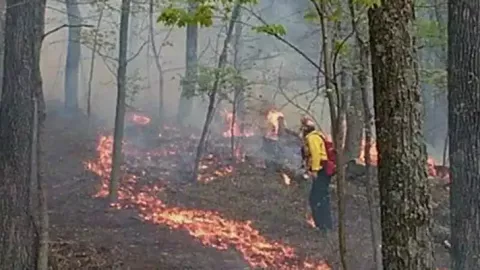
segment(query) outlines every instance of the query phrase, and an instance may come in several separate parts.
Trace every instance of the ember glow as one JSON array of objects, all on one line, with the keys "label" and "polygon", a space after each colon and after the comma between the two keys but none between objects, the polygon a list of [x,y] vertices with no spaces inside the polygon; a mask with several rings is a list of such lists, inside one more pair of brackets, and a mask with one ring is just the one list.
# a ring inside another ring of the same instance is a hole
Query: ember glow
[{"label": "ember glow", "polygon": [[202,159],[202,161],[200,161],[199,174],[197,180],[201,182],[206,183],[210,182],[219,177],[226,176],[232,173],[233,171],[233,167],[229,165],[230,166],[221,167],[215,170],[212,174],[204,173],[204,170],[206,170],[218,163],[217,159],[212,155],[208,155],[207,157]]},{"label": "ember glow", "polygon": [[134,123],[138,125],[148,125],[151,121],[152,120],[148,117],[137,113],[127,113],[127,121]]},{"label": "ember glow", "polygon": [[290,185],[291,183],[291,179],[287,174],[283,173],[282,172],[282,177],[284,182],[286,185]]},{"label": "ember glow", "polygon": [[[134,207],[138,209],[143,220],[156,224],[166,225],[172,229],[183,229],[203,244],[221,250],[225,250],[232,247],[242,254],[244,259],[253,267],[293,270],[308,269],[323,270],[332,269],[323,261],[314,261],[302,258],[296,254],[294,248],[279,242],[269,240],[253,227],[249,221],[238,221],[225,218],[218,212],[168,206],[156,197],[162,190],[161,186],[138,186],[138,176],[126,173],[123,179],[119,191],[119,203],[114,207],[121,208]],[[97,159],[86,163],[87,169],[98,175],[102,179],[102,184],[96,196],[106,196],[108,192],[108,182],[111,168],[112,136],[100,138],[97,149],[98,153]]]},{"label": "ember glow", "polygon": [[[254,136],[255,134],[251,128],[244,127],[243,130],[240,127],[240,121],[234,117],[234,113],[224,110],[222,114],[224,121],[224,126],[222,134],[224,138],[232,138],[232,136],[236,138],[246,138]],[[237,162],[245,162],[245,152],[238,140],[234,140],[234,157]]]},{"label": "ember glow", "polygon": [[[224,110],[222,114],[225,122],[225,128],[223,134],[224,137],[250,137],[254,135],[254,133],[251,129],[244,128],[243,132],[242,132],[240,127],[240,123],[233,113],[226,110]],[[233,130],[233,135],[232,133]]]},{"label": "ember glow", "polygon": [[309,226],[313,228],[316,228],[313,218],[311,214],[307,214],[306,217],[306,221]]},{"label": "ember glow", "polygon": [[[429,156],[427,160],[427,172],[429,177],[434,178],[440,178],[445,180],[449,178],[448,168],[443,166],[439,166],[435,159]],[[376,142],[373,142],[370,151],[370,163],[373,167],[378,165],[378,154]],[[366,144],[365,140],[362,140],[359,158],[356,159],[357,163],[364,165],[366,164],[365,157],[365,144]]]}]

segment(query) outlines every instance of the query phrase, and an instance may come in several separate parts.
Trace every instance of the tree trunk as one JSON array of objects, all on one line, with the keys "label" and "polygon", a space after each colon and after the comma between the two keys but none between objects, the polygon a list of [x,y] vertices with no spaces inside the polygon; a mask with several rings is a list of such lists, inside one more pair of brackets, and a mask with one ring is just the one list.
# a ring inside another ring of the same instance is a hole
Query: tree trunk
[{"label": "tree trunk", "polygon": [[127,57],[128,35],[128,30],[131,0],[122,0],[120,28],[119,47],[119,62],[117,74],[117,100],[116,109],[115,126],[112,159],[112,166],[109,190],[109,197],[111,204],[117,200],[117,195],[120,178],[120,166],[123,160],[122,151],[122,144],[124,135],[125,115],[126,87]]},{"label": "tree trunk", "polygon": [[[334,39],[330,38],[331,26],[326,16],[327,7],[325,2],[316,3],[316,1],[311,0],[315,7],[320,20],[322,52],[323,59],[324,77],[327,99],[329,104],[331,125],[331,133],[337,155],[336,159],[337,169],[336,179],[337,187],[338,221],[339,219],[338,228],[339,252],[342,269],[346,270],[348,269],[346,257],[347,253],[345,231],[345,184],[345,168],[343,165],[345,160],[343,150],[344,152],[343,144],[345,136],[342,124],[345,117],[346,108],[343,103],[345,95],[340,91],[345,91],[342,88],[345,84],[339,87],[334,74],[336,64],[331,58],[333,50],[331,46]],[[336,99],[333,91],[336,91]]]},{"label": "tree trunk", "polygon": [[[3,66],[4,64],[5,41],[5,26],[6,6],[6,2],[7,1],[4,0],[0,1],[0,74],[4,74]],[[3,75],[0,79],[0,102],[1,100],[1,95],[3,87]]]},{"label": "tree trunk", "polygon": [[34,117],[34,100],[38,90],[39,64],[41,37],[43,33],[45,0],[32,0],[26,3],[22,0],[8,0],[7,4],[5,40],[5,61],[4,80],[0,110],[0,141],[5,142],[0,144],[0,191],[2,220],[0,227],[0,269],[11,270],[36,269],[39,243],[39,235],[34,223],[34,214],[30,210],[31,164],[32,150],[32,128]]},{"label": "tree trunk", "polygon": [[[241,51],[242,45],[242,40],[243,24],[239,22],[242,20],[241,10],[238,19],[238,21],[235,26],[235,38],[234,42],[235,46],[234,53],[234,67],[240,76],[242,69],[242,49]],[[236,104],[238,120],[240,121],[240,130],[242,134],[244,130],[245,111],[246,109],[245,101],[246,97],[245,98],[244,86],[243,84],[237,83],[235,87],[235,91],[237,96],[237,102]]]},{"label": "tree trunk", "polygon": [[475,269],[480,269],[480,214],[479,210],[480,202],[480,86],[479,78],[480,74],[480,1],[456,2],[451,0],[447,3],[449,8],[448,41],[448,93],[449,107],[448,112],[449,134],[449,157],[451,172],[451,210],[452,270]]},{"label": "tree trunk", "polygon": [[[369,218],[372,247],[373,261],[376,270],[383,270],[381,258],[381,247],[380,240],[378,236],[379,232],[378,209],[375,193],[377,192],[375,185],[376,180],[374,175],[370,151],[373,145],[374,123],[374,115],[372,114],[371,107],[369,100],[369,95],[370,89],[368,86],[369,64],[370,57],[368,47],[366,43],[367,26],[367,21],[366,14],[362,13],[362,7],[355,3],[354,0],[349,0],[350,17],[355,40],[355,49],[354,56],[355,70],[353,79],[355,87],[356,86],[353,91],[359,91],[362,104],[363,114],[362,120],[364,124],[364,134],[365,144],[364,153],[365,167],[366,175],[365,173],[366,182],[365,182],[367,202],[369,210]],[[360,138],[363,139],[363,133]],[[349,144],[347,139],[346,145]]]},{"label": "tree trunk", "polygon": [[[348,95],[351,90],[351,74],[347,64],[347,59],[343,56],[339,56],[339,52],[335,49],[330,52],[334,55],[332,63],[333,70],[331,75],[340,73],[338,77],[335,89],[337,99],[336,110],[337,112],[335,122],[336,130],[332,131],[335,148],[337,154],[336,158],[337,170],[336,175],[338,215],[338,229],[339,251],[340,259],[343,270],[349,269],[347,262],[348,254],[347,255],[346,234],[346,215],[345,192],[346,173],[345,166],[346,157],[345,153],[346,125]],[[343,40],[345,34],[348,28],[345,23],[340,21],[335,23],[335,28],[333,38],[331,39],[332,47],[333,49],[337,40]]]},{"label": "tree trunk", "polygon": [[[352,74],[352,88],[349,92],[349,97],[346,115],[345,156],[346,161],[354,160],[359,157],[362,139],[363,139],[363,126],[364,122],[362,96],[362,87],[366,87],[366,80],[367,76],[362,68],[362,61],[366,60],[360,58],[358,43],[356,47],[354,44],[353,53],[350,54],[350,59]],[[353,17],[356,14],[354,9],[352,14],[350,14],[351,19],[350,27],[354,34],[359,33],[357,24],[366,25],[366,20],[359,20],[366,17],[361,12],[358,16],[359,18]],[[353,5],[352,0],[348,0],[348,5],[350,8],[350,13],[352,12]]]},{"label": "tree trunk", "polygon": [[334,77],[332,73],[331,49],[329,39],[329,33],[330,29],[328,21],[324,13],[325,8],[323,1],[319,11],[319,13],[321,30],[322,34],[321,38],[322,48],[323,63],[324,73],[324,78],[326,90],[327,97],[329,105],[330,116],[331,124],[331,131],[333,139],[335,140],[335,132],[337,129],[336,125],[337,119],[336,104],[335,99],[333,94],[333,90],[335,86],[332,82],[334,81]]},{"label": "tree trunk", "polygon": [[427,161],[426,147],[424,142],[421,92],[418,83],[418,69],[416,61],[413,0],[381,1],[381,5],[368,10],[372,59],[372,72],[374,87],[374,102],[379,156],[378,171],[381,206],[383,264],[386,270],[426,270],[433,269],[433,251],[431,234],[432,214],[426,167]]},{"label": "tree trunk", "polygon": [[[43,91],[43,80],[41,74],[40,65],[38,65],[35,71],[37,85],[34,100],[34,121],[36,121],[36,143],[36,147],[32,147],[32,152],[36,151],[35,158],[37,163],[31,165],[36,167],[36,176],[35,176],[37,184],[36,191],[36,197],[38,204],[36,211],[37,221],[37,232],[39,239],[37,253],[37,270],[48,270],[49,254],[49,220],[47,198],[47,190],[43,181],[43,151],[42,144],[44,133],[44,125],[46,117],[46,106]],[[38,46],[38,57],[36,61],[40,64],[41,49],[44,36],[45,6],[43,8],[38,10],[38,14],[36,18],[38,27],[36,36],[40,39]]]},{"label": "tree trunk", "polygon": [[[237,148],[241,143],[241,138],[236,138],[235,134],[234,129],[238,122],[240,125],[240,132],[242,135],[244,130],[245,110],[245,99],[243,81],[236,80],[234,87],[234,95],[232,105],[232,120],[230,134],[231,132],[231,149],[232,161],[235,162],[236,161],[236,157],[235,153]],[[234,46],[233,65],[237,74],[237,76],[241,76],[242,69],[241,56],[241,46],[243,26],[242,23],[236,22],[235,25],[234,41],[233,42]],[[238,21],[241,21],[241,10],[238,16]]]},{"label": "tree trunk", "polygon": [[91,58],[89,75],[87,93],[87,116],[90,117],[91,115],[91,106],[92,88],[93,78],[94,76],[95,60],[97,52],[98,42],[98,37],[102,20],[103,18],[104,10],[104,6],[102,5],[99,12],[99,16],[97,20],[95,31],[93,39],[93,45],[91,54]]},{"label": "tree trunk", "polygon": [[[354,88],[350,92],[350,98],[347,110],[346,123],[347,123],[345,143],[345,156],[347,160],[353,160],[359,157],[362,138],[363,132],[363,122],[364,122],[362,110],[362,93],[361,88],[366,86],[360,85],[360,75],[358,69],[354,74],[357,78],[354,79],[352,84]],[[359,65],[354,65],[355,68]]]},{"label": "tree trunk", "polygon": [[[80,38],[81,28],[79,27],[68,27],[68,39],[64,86],[65,98],[65,107],[68,112],[72,113],[78,110],[78,97],[79,81],[81,50]],[[77,26],[81,24],[82,20],[78,4],[76,0],[65,0],[68,22],[70,26]]]},{"label": "tree trunk", "polygon": [[155,64],[157,68],[159,79],[159,106],[158,110],[159,114],[159,125],[162,126],[164,119],[164,77],[163,68],[160,62],[160,54],[159,50],[156,45],[155,39],[154,24],[154,0],[149,0],[149,31],[150,41],[152,46],[152,50],[154,54]]},{"label": "tree trunk", "polygon": [[228,50],[230,42],[232,38],[233,31],[235,23],[236,22],[240,12],[240,6],[241,8],[240,0],[237,0],[233,9],[231,17],[228,27],[222,50],[219,59],[216,72],[215,77],[214,83],[212,89],[209,94],[209,103],[206,117],[199,142],[197,148],[195,162],[193,170],[193,181],[196,181],[198,178],[198,172],[201,158],[202,158],[208,131],[211,122],[213,118],[214,111],[216,103],[216,97],[218,90],[221,86],[221,75],[224,68],[227,63]]},{"label": "tree trunk", "polygon": [[[38,95],[35,95],[33,102],[34,104],[32,132],[31,170],[31,178],[32,186],[36,186],[31,191],[32,211],[35,217],[35,223],[39,239],[37,254],[37,266],[36,270],[48,270],[48,244],[49,238],[48,233],[49,221],[46,194],[46,190],[43,183],[41,162],[42,156],[41,140],[43,125],[43,112],[39,105]],[[41,98],[43,99],[43,91],[40,89]],[[40,79],[40,86],[41,84],[41,77]]]},{"label": "tree trunk", "polygon": [[[192,109],[193,104],[192,99],[192,93],[196,90],[197,72],[197,66],[198,58],[197,60],[198,42],[198,24],[189,24],[186,28],[186,68],[185,77],[183,81],[181,95],[179,103],[177,118],[178,122],[181,124],[190,116]],[[189,7],[189,12],[196,12],[196,5],[192,0]]]}]

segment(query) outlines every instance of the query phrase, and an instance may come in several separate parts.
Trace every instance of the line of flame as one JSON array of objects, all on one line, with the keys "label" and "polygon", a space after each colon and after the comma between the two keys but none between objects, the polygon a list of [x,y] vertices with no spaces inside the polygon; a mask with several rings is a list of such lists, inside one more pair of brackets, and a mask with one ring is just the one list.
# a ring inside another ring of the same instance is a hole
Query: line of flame
[{"label": "line of flame", "polygon": [[[302,269],[321,270],[331,270],[328,264],[323,261],[302,260],[295,253],[294,248],[278,242],[268,240],[253,228],[250,221],[238,221],[226,219],[216,212],[196,209],[185,209],[178,207],[169,207],[155,196],[162,189],[158,186],[148,187],[143,187],[141,192],[136,193],[133,186],[136,181],[136,175],[126,175],[119,191],[119,204],[114,205],[119,208],[134,206],[140,211],[141,218],[155,224],[162,224],[174,229],[185,229],[190,235],[199,240],[203,244],[220,250],[224,250],[233,247],[241,253],[246,261],[253,267],[272,268],[283,270],[298,270]],[[98,155],[97,159],[86,163],[86,168],[101,177],[102,181],[101,188],[95,196],[106,196],[108,192],[108,181],[111,168],[111,152],[113,140],[111,136],[102,136],[97,147]]]}]

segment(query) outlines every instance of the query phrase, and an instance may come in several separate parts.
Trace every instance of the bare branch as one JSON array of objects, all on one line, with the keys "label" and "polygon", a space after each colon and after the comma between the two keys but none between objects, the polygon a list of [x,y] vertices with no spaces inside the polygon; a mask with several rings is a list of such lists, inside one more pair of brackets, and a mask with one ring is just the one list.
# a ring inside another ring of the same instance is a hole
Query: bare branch
[{"label": "bare branch", "polygon": [[43,34],[41,40],[43,41],[47,36],[56,32],[64,28],[76,28],[83,27],[88,28],[92,28],[95,26],[88,24],[83,24],[75,25],[63,24],[53,29],[48,31]]},{"label": "bare branch", "polygon": [[[270,35],[274,37],[292,49],[299,54],[307,61],[312,65],[323,75],[329,80],[332,85],[336,86],[337,84],[336,80],[328,77],[329,76],[325,76],[325,72],[318,63],[317,63],[313,60],[300,49],[287,40],[281,36],[277,34],[271,33],[267,33]],[[262,18],[251,10],[245,8],[249,13],[263,24],[268,26],[268,23]]]},{"label": "bare branch", "polygon": [[132,61],[133,60],[142,52],[144,47],[150,42],[148,40],[144,42],[140,47],[137,52],[128,59],[127,58],[127,63]]},{"label": "bare branch", "polygon": [[[301,106],[289,97],[288,96],[285,92],[282,85],[282,78],[280,74],[278,77],[278,82],[277,86],[281,94],[287,101],[287,102],[295,107],[310,117],[315,121],[318,127],[320,127],[320,125],[315,116],[308,110],[307,110]],[[282,68],[281,66],[280,69]]]}]

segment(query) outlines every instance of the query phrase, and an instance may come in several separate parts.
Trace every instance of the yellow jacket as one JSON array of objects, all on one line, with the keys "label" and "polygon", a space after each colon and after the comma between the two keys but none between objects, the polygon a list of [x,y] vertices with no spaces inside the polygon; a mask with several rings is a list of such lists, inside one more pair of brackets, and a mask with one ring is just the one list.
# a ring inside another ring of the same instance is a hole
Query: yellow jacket
[{"label": "yellow jacket", "polygon": [[321,166],[322,161],[328,160],[328,157],[325,144],[323,138],[323,134],[320,132],[315,130],[306,135],[305,140],[305,152],[308,159],[308,165],[311,171],[318,171],[322,169],[322,164]]}]

